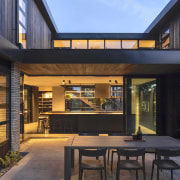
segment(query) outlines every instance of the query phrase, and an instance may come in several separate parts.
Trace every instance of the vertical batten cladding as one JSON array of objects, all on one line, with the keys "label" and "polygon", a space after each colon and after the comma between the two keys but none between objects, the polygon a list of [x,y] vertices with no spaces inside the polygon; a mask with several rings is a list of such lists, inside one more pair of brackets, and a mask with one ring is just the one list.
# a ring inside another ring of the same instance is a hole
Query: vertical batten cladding
[{"label": "vertical batten cladding", "polygon": [[34,0],[28,0],[27,3],[27,49],[49,49],[52,47],[51,36],[51,31],[46,22]]},{"label": "vertical batten cladding", "polygon": [[20,149],[20,75],[19,64],[17,63],[12,63],[11,66],[11,151],[21,150]]}]

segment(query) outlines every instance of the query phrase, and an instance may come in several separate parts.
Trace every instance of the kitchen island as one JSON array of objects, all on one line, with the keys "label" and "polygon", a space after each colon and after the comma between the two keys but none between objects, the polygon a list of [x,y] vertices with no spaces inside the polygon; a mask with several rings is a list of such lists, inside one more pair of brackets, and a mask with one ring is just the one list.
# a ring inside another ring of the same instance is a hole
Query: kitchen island
[{"label": "kitchen island", "polygon": [[75,112],[76,113],[60,112],[53,112],[51,113],[42,113],[41,116],[44,115],[48,116],[50,133],[69,133],[90,132],[106,133],[111,132],[120,132],[124,133],[125,131],[125,125],[124,121],[125,121],[123,113],[117,112],[93,112],[85,113],[79,112],[81,113]]}]

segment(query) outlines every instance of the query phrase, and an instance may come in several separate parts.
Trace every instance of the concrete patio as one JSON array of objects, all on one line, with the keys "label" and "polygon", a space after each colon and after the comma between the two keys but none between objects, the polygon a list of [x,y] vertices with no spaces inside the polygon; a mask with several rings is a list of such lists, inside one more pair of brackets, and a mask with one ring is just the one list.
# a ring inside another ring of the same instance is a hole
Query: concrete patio
[{"label": "concrete patio", "polygon": [[[21,144],[21,152],[27,152],[28,154],[19,162],[17,166],[15,166],[4,175],[0,180],[63,180],[64,178],[64,146],[68,138],[68,135],[62,135],[58,137],[53,137],[33,138],[28,140]],[[150,180],[152,161],[154,156],[150,154],[146,154],[146,174],[147,180]],[[100,173],[96,171],[85,171],[83,178],[87,180],[100,180]],[[120,179],[125,180],[131,180],[135,179],[135,172],[131,171],[121,171]],[[78,180],[78,150],[75,153],[75,168],[72,173],[72,180]],[[108,180],[115,180],[116,163],[117,157],[115,157],[114,166],[113,172],[110,171],[110,165],[107,166],[107,172]],[[165,180],[170,180],[170,173],[165,171],[160,173],[160,179]],[[180,171],[174,171],[174,179],[180,179]],[[139,180],[143,179],[142,172],[139,172]],[[154,179],[156,179],[156,170],[155,168]],[[180,159],[177,160],[180,162]]]}]

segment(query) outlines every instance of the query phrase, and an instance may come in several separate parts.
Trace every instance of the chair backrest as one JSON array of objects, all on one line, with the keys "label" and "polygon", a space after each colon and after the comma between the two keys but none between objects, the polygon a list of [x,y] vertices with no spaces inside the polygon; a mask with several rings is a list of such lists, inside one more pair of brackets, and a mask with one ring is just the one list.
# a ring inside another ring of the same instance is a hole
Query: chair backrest
[{"label": "chair backrest", "polygon": [[124,134],[120,132],[110,132],[109,131],[108,136],[122,136]]},{"label": "chair backrest", "polygon": [[83,149],[80,148],[79,151],[79,155],[80,157],[84,156],[89,157],[94,157],[105,156],[106,154],[106,148],[99,149],[95,150],[91,150]]},{"label": "chair backrest", "polygon": [[157,149],[157,156],[159,160],[161,157],[161,156],[170,157],[175,157],[180,156],[180,150],[170,149]]},{"label": "chair backrest", "polygon": [[118,151],[118,156],[135,157],[140,156],[144,157],[145,155],[145,149],[143,148],[144,149],[139,149],[133,150],[135,149],[131,150],[117,149]]},{"label": "chair backrest", "polygon": [[80,131],[79,136],[99,136],[99,133],[97,132],[81,132]]}]

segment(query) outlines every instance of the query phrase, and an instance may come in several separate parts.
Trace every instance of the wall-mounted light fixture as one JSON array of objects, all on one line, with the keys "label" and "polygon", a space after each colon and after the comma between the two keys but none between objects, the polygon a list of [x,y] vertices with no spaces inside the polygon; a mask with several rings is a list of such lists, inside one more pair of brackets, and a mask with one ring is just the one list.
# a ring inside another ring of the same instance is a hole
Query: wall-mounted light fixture
[{"label": "wall-mounted light fixture", "polygon": [[71,84],[71,80],[69,80],[69,84]]},{"label": "wall-mounted light fixture", "polygon": [[111,84],[111,80],[109,80],[109,84]]},{"label": "wall-mounted light fixture", "polygon": [[115,81],[116,85],[118,82],[116,79]]},{"label": "wall-mounted light fixture", "polygon": [[65,80],[63,80],[62,82],[63,86],[65,84]]}]

